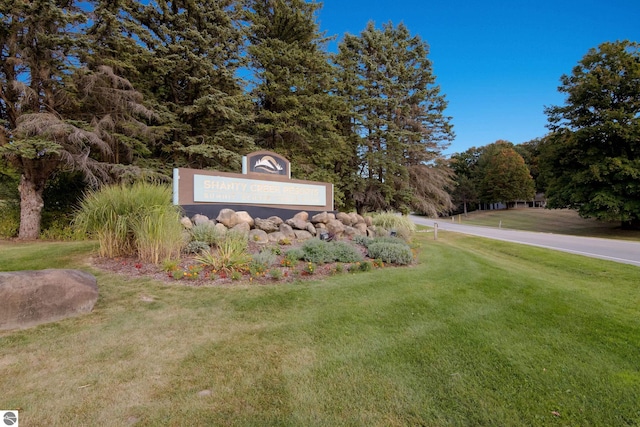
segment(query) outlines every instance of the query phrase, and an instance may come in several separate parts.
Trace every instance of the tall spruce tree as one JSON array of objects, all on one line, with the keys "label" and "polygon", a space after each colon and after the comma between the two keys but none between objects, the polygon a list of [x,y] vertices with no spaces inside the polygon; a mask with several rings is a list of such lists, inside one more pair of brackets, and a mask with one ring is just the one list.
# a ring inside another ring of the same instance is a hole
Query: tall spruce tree
[{"label": "tall spruce tree", "polygon": [[161,158],[166,168],[175,165],[236,171],[241,168],[241,156],[254,149],[253,139],[246,132],[251,119],[251,104],[238,75],[239,68],[243,66],[242,49],[245,41],[240,23],[243,11],[239,0],[204,0],[196,2],[189,0],[159,0],[142,5],[120,18],[134,20],[137,39],[152,55],[140,57],[135,66],[140,76],[134,82],[153,103],[160,115],[165,133],[158,138],[155,155]]},{"label": "tall spruce tree", "polygon": [[380,30],[371,22],[359,36],[347,35],[340,44],[336,61],[340,68],[341,94],[351,101],[353,132],[360,138],[357,150],[359,158],[359,182],[353,193],[358,211],[395,209],[407,212],[412,209],[433,215],[451,208],[451,199],[445,188],[451,184],[451,172],[443,160],[442,151],[453,136],[450,118],[443,115],[447,104],[435,82],[427,43],[417,36],[412,36],[404,25],[384,24]]},{"label": "tall spruce tree", "polygon": [[292,163],[292,174],[298,177],[333,182],[336,186],[336,204],[341,206],[342,183],[340,179],[348,154],[343,136],[338,130],[338,118],[346,114],[346,107],[342,99],[333,93],[335,82],[335,69],[331,66],[326,49],[326,40],[319,32],[315,14],[321,5],[300,0],[248,0],[247,7],[249,42],[248,52],[255,85],[252,93],[256,107],[256,126],[257,144],[262,148],[275,151],[289,158]]}]

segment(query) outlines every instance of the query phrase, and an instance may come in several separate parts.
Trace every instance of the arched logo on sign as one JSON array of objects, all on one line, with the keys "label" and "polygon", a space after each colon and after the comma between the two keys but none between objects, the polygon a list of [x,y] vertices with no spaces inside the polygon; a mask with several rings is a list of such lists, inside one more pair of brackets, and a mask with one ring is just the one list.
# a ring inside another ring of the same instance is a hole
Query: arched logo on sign
[{"label": "arched logo on sign", "polygon": [[257,173],[284,176],[290,178],[290,162],[286,159],[276,153],[265,151],[257,151],[249,154],[243,158],[243,173]]}]

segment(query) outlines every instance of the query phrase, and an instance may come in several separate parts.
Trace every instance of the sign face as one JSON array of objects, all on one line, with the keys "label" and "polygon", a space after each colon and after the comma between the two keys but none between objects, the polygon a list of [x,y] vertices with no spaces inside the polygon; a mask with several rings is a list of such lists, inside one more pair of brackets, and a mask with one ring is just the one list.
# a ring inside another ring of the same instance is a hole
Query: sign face
[{"label": "sign face", "polygon": [[327,188],[323,185],[308,184],[248,179],[223,176],[201,175],[195,174],[194,178],[194,202],[226,203],[233,204],[255,204],[284,205],[319,206],[325,206],[327,202]]},{"label": "sign face", "polygon": [[257,151],[246,156],[247,166],[247,171],[251,173],[260,173],[290,177],[290,164],[288,160],[281,156],[275,153],[264,151]]}]

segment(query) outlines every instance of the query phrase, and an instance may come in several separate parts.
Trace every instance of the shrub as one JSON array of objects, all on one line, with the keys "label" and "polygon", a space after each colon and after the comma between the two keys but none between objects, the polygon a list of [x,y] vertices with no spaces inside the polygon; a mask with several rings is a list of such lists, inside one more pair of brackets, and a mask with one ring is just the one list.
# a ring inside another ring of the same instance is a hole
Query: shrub
[{"label": "shrub", "polygon": [[277,256],[271,251],[267,249],[254,254],[252,257],[253,258],[252,262],[253,264],[263,266],[265,270],[276,262]]},{"label": "shrub", "polygon": [[278,268],[273,268],[269,270],[268,273],[271,278],[275,280],[280,280],[283,276],[283,272]]},{"label": "shrub", "polygon": [[75,226],[83,233],[90,233],[99,240],[101,256],[109,257],[138,255],[142,260],[157,263],[163,258],[169,258],[178,254],[184,244],[180,220],[180,208],[172,204],[171,187],[140,182],[130,185],[107,186],[97,191],[87,193],[74,220]]},{"label": "shrub", "polygon": [[351,244],[343,241],[335,241],[330,243],[330,247],[332,254],[332,261],[336,261],[346,263],[358,262],[363,260],[364,258],[361,252],[355,247]]},{"label": "shrub", "polygon": [[189,232],[192,241],[198,241],[207,243],[209,245],[216,245],[221,237],[219,232],[217,228],[213,225],[209,223],[204,223],[193,226]]},{"label": "shrub", "polygon": [[184,252],[188,254],[199,254],[206,251],[210,250],[210,246],[207,242],[195,240],[194,241],[190,241],[184,248]]},{"label": "shrub", "polygon": [[276,262],[276,255],[268,249],[266,249],[252,255],[252,259],[253,258],[250,264],[250,272],[252,276],[256,276],[265,274],[268,269]]},{"label": "shrub", "polygon": [[406,215],[399,215],[393,212],[384,212],[374,216],[372,220],[374,226],[382,228],[386,234],[394,232],[405,241],[410,241],[416,228],[414,223]]},{"label": "shrub", "polygon": [[368,254],[370,258],[379,259],[384,262],[402,265],[410,264],[413,260],[413,254],[410,247],[403,243],[395,243],[383,241],[373,241],[368,248]]},{"label": "shrub", "polygon": [[329,242],[317,239],[310,239],[305,241],[301,248],[304,255],[302,259],[313,263],[320,264],[330,262],[334,260],[333,249]]},{"label": "shrub", "polygon": [[285,257],[284,260],[288,261],[294,264],[298,261],[303,259],[305,254],[303,250],[299,248],[294,248],[289,250],[285,253]]},{"label": "shrub", "polygon": [[353,242],[356,244],[366,247],[370,244],[373,239],[367,236],[361,235],[357,235],[353,237]]}]

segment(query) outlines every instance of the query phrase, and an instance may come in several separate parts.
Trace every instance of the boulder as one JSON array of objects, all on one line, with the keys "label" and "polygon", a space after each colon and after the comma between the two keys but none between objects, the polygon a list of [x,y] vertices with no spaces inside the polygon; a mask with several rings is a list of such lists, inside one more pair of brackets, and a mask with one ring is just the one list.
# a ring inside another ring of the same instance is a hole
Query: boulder
[{"label": "boulder", "polygon": [[290,226],[294,229],[303,230],[305,230],[307,226],[307,222],[298,218],[294,217],[285,221],[286,224]]},{"label": "boulder", "polygon": [[358,232],[359,235],[367,235],[367,227],[365,223],[363,222],[359,222],[353,226]]},{"label": "boulder", "polygon": [[355,228],[351,226],[346,226],[345,225],[343,234],[348,237],[351,238],[354,236],[361,233]]},{"label": "boulder", "polygon": [[248,236],[251,229],[250,225],[246,222],[242,222],[237,224],[230,229],[231,231],[238,232],[244,234]]},{"label": "boulder", "polygon": [[245,223],[249,224],[250,228],[254,226],[254,220],[247,211],[239,211],[235,213],[237,218],[238,223]]},{"label": "boulder", "polygon": [[258,243],[265,243],[269,242],[269,238],[267,233],[265,231],[258,229],[253,229],[249,231],[249,240]]},{"label": "boulder", "polygon": [[196,225],[207,224],[211,221],[210,220],[207,216],[199,214],[197,214],[192,217],[192,223]]},{"label": "boulder", "polygon": [[334,219],[329,221],[326,225],[327,231],[337,237],[339,237],[343,234],[345,227],[345,225],[340,221],[336,219]]},{"label": "boulder", "polygon": [[180,220],[180,222],[185,228],[189,230],[193,228],[193,224],[191,220],[187,217],[182,217]]},{"label": "boulder", "polygon": [[360,215],[354,212],[349,214],[352,220],[352,225],[353,225],[361,223],[365,223],[365,222],[364,218]]},{"label": "boulder", "polygon": [[279,228],[279,232],[283,234],[286,237],[290,239],[294,239],[295,238],[295,234],[291,226],[287,224],[283,223],[284,224],[281,224]]},{"label": "boulder", "polygon": [[57,321],[69,317],[91,312],[98,298],[98,290],[96,278],[92,275],[78,270],[60,269],[10,272],[0,272],[0,303],[2,307],[0,311],[0,330],[7,329],[26,328],[45,323]]},{"label": "boulder", "polygon": [[315,236],[317,233],[316,227],[311,223],[307,223],[305,230],[309,232],[312,236]]},{"label": "boulder", "polygon": [[268,233],[271,233],[279,230],[279,226],[282,222],[278,223],[275,221],[270,219],[266,219],[254,218],[254,224],[255,228],[262,230]]},{"label": "boulder", "polygon": [[307,212],[303,211],[299,212],[293,216],[293,219],[300,220],[306,222],[309,220],[309,215]]},{"label": "boulder", "polygon": [[278,231],[268,234],[268,235],[269,242],[273,242],[278,243],[288,238],[284,234]]},{"label": "boulder", "polygon": [[304,230],[294,230],[295,235],[297,240],[298,240],[302,241],[311,239],[313,236],[308,231]]},{"label": "boulder", "polygon": [[267,218],[268,220],[273,222],[278,226],[284,222],[280,217],[276,216],[269,216],[271,217]]},{"label": "boulder", "polygon": [[352,225],[352,219],[350,215],[346,213],[342,212],[338,212],[336,215],[336,219],[343,223],[343,224],[348,226]]},{"label": "boulder", "polygon": [[367,227],[371,227],[373,224],[373,218],[371,216],[367,216],[365,217],[364,218],[365,222],[367,226]]},{"label": "boulder", "polygon": [[218,222],[224,224],[228,228],[232,228],[239,223],[239,221],[235,211],[234,210],[225,208],[226,209],[221,209],[216,220]]},{"label": "boulder", "polygon": [[311,218],[311,222],[314,224],[323,223],[321,224],[326,224],[329,220],[329,214],[325,211],[326,212],[319,213],[315,215]]}]

